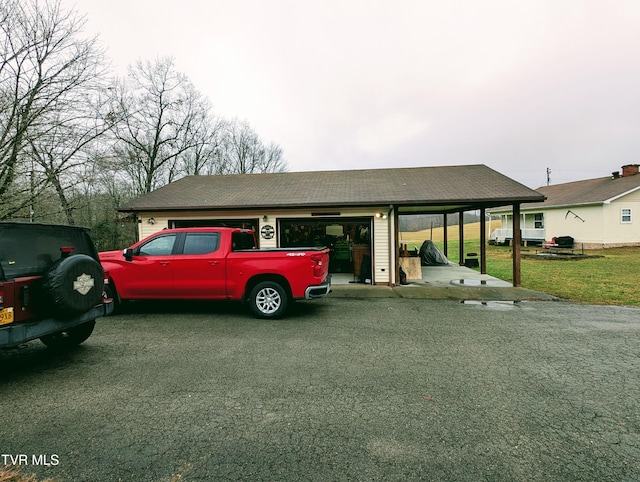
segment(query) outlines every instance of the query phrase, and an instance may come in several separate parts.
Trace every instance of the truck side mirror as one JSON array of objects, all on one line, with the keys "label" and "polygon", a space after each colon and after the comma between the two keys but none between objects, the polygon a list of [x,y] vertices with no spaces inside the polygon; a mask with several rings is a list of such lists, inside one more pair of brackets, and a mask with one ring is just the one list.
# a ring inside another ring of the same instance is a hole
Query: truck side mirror
[{"label": "truck side mirror", "polygon": [[123,252],[123,255],[126,261],[132,261],[133,255],[133,250],[130,248],[125,248]]}]

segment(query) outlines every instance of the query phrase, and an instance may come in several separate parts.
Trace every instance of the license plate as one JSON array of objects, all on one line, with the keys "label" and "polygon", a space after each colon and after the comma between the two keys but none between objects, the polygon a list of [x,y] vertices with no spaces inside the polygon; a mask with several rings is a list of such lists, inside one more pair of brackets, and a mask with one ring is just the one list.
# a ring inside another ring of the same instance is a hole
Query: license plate
[{"label": "license plate", "polygon": [[14,312],[12,307],[10,308],[6,308],[0,311],[0,325],[8,324],[13,322],[14,320]]}]

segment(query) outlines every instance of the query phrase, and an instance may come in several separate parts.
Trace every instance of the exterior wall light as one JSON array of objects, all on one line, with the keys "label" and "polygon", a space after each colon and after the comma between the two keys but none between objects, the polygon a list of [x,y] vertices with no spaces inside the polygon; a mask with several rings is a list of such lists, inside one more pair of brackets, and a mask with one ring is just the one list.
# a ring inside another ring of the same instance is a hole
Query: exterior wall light
[{"label": "exterior wall light", "polygon": [[148,224],[154,225],[156,221],[153,217],[151,217],[147,220]]},{"label": "exterior wall light", "polygon": [[265,214],[263,217],[263,222],[267,222],[268,220],[268,216]]}]

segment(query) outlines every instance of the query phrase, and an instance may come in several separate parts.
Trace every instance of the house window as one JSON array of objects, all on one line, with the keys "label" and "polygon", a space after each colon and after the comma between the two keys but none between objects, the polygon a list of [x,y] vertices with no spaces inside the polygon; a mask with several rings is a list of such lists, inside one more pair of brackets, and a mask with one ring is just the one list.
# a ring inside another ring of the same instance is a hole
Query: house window
[{"label": "house window", "polygon": [[534,228],[537,229],[543,229],[544,227],[544,220],[543,213],[536,213],[538,214],[534,214]]},{"label": "house window", "polygon": [[631,208],[622,208],[621,211],[621,222],[624,223],[631,223],[632,221],[632,212]]}]

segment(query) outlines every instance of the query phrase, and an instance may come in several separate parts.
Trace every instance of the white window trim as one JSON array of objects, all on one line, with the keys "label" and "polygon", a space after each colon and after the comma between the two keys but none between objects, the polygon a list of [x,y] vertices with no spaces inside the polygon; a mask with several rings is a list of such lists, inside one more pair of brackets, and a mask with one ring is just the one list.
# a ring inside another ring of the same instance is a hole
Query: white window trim
[{"label": "white window trim", "polygon": [[[624,224],[628,224],[632,223],[632,209],[630,208],[621,208],[621,223]],[[625,217],[628,217],[628,220],[625,220]]]}]

